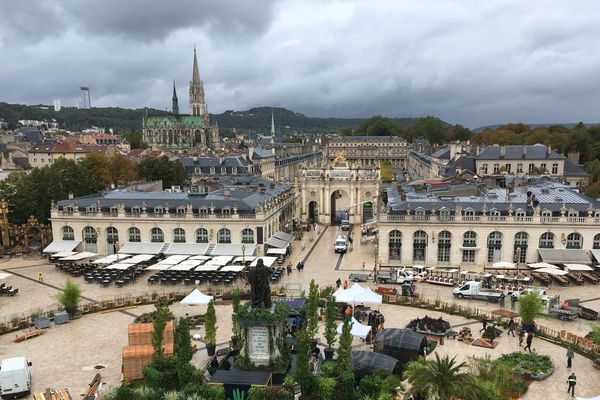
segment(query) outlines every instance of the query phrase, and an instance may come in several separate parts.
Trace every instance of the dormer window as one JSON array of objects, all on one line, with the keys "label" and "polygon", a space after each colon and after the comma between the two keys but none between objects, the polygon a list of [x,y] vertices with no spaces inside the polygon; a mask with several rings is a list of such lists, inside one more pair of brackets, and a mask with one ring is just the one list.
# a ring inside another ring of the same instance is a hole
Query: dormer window
[{"label": "dormer window", "polygon": [[162,207],[155,207],[154,209],[154,213],[157,214],[163,214],[164,212],[164,208]]},{"label": "dormer window", "polygon": [[600,210],[596,210],[594,213],[594,217],[596,218],[600,218]]},{"label": "dormer window", "polygon": [[517,209],[515,213],[515,216],[518,217],[525,217],[526,214],[524,210],[520,209]]},{"label": "dormer window", "polygon": [[201,168],[199,167],[195,167],[195,170],[194,170],[196,174],[200,174],[201,172]]},{"label": "dormer window", "polygon": [[221,213],[224,214],[229,214],[231,213],[231,209],[229,207],[225,207],[221,209]]},{"label": "dormer window", "polygon": [[214,167],[210,167],[210,174],[213,175],[215,174],[215,169]]},{"label": "dormer window", "polygon": [[579,216],[579,213],[575,210],[569,210],[568,213],[568,217],[574,218]]},{"label": "dormer window", "polygon": [[110,213],[116,214],[117,212],[118,214],[118,207],[113,206],[113,207],[110,208]]},{"label": "dormer window", "polygon": [[221,174],[226,174],[226,167],[221,167]]},{"label": "dormer window", "polygon": [[185,207],[179,207],[176,209],[176,213],[179,214],[185,214],[186,210]]},{"label": "dormer window", "polygon": [[500,216],[500,212],[496,209],[491,209],[488,214],[489,216],[493,216],[495,217]]},{"label": "dormer window", "polygon": [[541,216],[545,218],[549,218],[552,217],[552,211],[545,209],[541,212]]},{"label": "dormer window", "polygon": [[137,214],[141,213],[141,211],[140,207],[136,206],[137,207],[132,207],[131,209],[131,213]]},{"label": "dormer window", "polygon": [[73,206],[65,206],[64,208],[63,206],[63,211],[66,212],[73,212],[75,211],[75,207]]},{"label": "dormer window", "polygon": [[232,174],[236,175],[237,173],[237,167],[232,167]]},{"label": "dormer window", "polygon": [[86,212],[88,212],[93,213],[97,211],[95,206],[89,206],[87,207],[86,208]]},{"label": "dormer window", "polygon": [[439,212],[439,215],[443,217],[449,217],[450,215],[450,211],[449,209],[444,207],[445,208],[441,208]]},{"label": "dormer window", "polygon": [[203,207],[199,209],[199,213],[202,214],[208,214],[208,208],[204,207]]},{"label": "dormer window", "polygon": [[418,207],[415,211],[415,215],[420,217],[425,216],[425,209]]},{"label": "dormer window", "polygon": [[475,216],[475,210],[471,208],[467,208],[463,210],[463,215],[466,216]]}]

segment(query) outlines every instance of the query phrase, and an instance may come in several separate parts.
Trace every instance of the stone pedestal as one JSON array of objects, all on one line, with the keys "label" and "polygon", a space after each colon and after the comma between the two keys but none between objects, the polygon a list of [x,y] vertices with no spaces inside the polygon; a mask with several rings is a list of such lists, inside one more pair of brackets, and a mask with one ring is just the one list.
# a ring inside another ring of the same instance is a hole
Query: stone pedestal
[{"label": "stone pedestal", "polygon": [[247,343],[248,349],[248,354],[250,362],[256,366],[268,366],[273,364],[276,358],[280,356],[280,352],[276,345],[279,332],[278,326],[272,325],[254,325],[252,326],[248,326],[245,343]]}]

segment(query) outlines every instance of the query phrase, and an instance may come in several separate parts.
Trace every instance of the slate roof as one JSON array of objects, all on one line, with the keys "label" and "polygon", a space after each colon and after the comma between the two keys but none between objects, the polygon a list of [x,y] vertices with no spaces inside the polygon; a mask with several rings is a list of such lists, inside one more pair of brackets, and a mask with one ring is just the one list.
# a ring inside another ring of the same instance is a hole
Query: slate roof
[{"label": "slate roof", "polygon": [[336,142],[344,142],[367,141],[391,142],[400,141],[398,142],[406,141],[402,137],[398,136],[343,136],[339,137],[335,137],[330,140]]},{"label": "slate roof", "polygon": [[265,158],[274,157],[274,154],[271,152],[262,148],[258,147],[256,148],[254,148],[253,157],[261,158]]},{"label": "slate roof", "polygon": [[568,176],[589,176],[589,174],[585,172],[585,170],[578,165],[574,163],[570,160],[569,159],[565,159],[564,164],[564,170],[563,175]]},{"label": "slate roof", "polygon": [[450,157],[450,148],[447,147],[439,150],[431,154],[431,157],[434,158],[445,159],[449,159]]},{"label": "slate roof", "polygon": [[[548,146],[541,144],[536,144],[534,145],[511,145],[503,146],[495,145],[484,148],[477,157],[477,159],[484,160],[497,160],[502,159],[506,160],[535,159],[550,159],[555,160],[564,159],[566,158],[555,151],[551,150],[548,153]],[[502,155],[502,147],[504,150],[504,155]]]}]

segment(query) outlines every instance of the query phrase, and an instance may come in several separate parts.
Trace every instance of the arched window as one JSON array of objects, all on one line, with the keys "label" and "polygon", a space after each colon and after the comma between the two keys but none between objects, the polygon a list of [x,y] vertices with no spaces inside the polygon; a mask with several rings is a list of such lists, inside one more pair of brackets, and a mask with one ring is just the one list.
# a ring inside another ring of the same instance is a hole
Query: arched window
[{"label": "arched window", "polygon": [[207,230],[203,228],[200,228],[196,230],[196,243],[208,243],[209,239],[208,232]]},{"label": "arched window", "polygon": [[568,235],[567,240],[566,248],[569,249],[582,249],[582,245],[583,241],[582,236],[578,233],[572,233]]},{"label": "arched window", "polygon": [[83,236],[85,243],[89,244],[93,244],[97,243],[97,233],[95,229],[92,227],[88,226],[83,229]]},{"label": "arched window", "polygon": [[413,248],[413,261],[425,261],[426,256],[427,240],[427,234],[422,230],[414,233]]},{"label": "arched window", "polygon": [[438,262],[450,262],[451,238],[451,233],[447,231],[443,231],[438,234]]},{"label": "arched window", "polygon": [[141,233],[139,229],[135,227],[132,227],[128,229],[129,242],[141,242]]},{"label": "arched window", "polygon": [[109,227],[106,229],[106,233],[107,243],[114,244],[119,241],[118,234],[118,230],[114,227]]},{"label": "arched window", "polygon": [[151,242],[164,242],[164,235],[162,229],[156,227],[151,229]]},{"label": "arched window", "polygon": [[488,263],[493,263],[501,261],[502,234],[496,231],[491,233],[488,237]]},{"label": "arched window", "polygon": [[[477,236],[474,231],[468,231],[463,234],[463,247],[468,248],[472,248],[476,247],[476,240]],[[475,262],[475,249],[462,249],[462,261],[466,263],[471,263]]]},{"label": "arched window", "polygon": [[600,249],[600,234],[596,234],[594,237],[593,242],[593,249]]},{"label": "arched window", "polygon": [[62,229],[62,240],[74,240],[74,231],[72,227],[68,226],[64,226]]},{"label": "arched window", "polygon": [[246,228],[242,230],[242,235],[241,233],[242,239],[242,243],[249,244],[254,243],[254,234],[253,230],[249,228]]},{"label": "arched window", "polygon": [[231,234],[230,230],[226,228],[223,228],[218,231],[218,239],[217,243],[231,243]]},{"label": "arched window", "polygon": [[518,232],[515,236],[514,248],[513,257],[513,262],[517,263],[521,263],[521,264],[526,262],[526,258],[528,243],[528,234],[525,232]]},{"label": "arched window", "polygon": [[185,231],[184,229],[180,228],[175,228],[173,231],[173,242],[176,243],[184,243],[186,242]]},{"label": "arched window", "polygon": [[550,232],[546,232],[541,235],[540,239],[539,248],[547,248],[551,249],[554,248],[554,234]]},{"label": "arched window", "polygon": [[389,235],[389,260],[401,260],[402,233],[398,230],[392,230]]}]

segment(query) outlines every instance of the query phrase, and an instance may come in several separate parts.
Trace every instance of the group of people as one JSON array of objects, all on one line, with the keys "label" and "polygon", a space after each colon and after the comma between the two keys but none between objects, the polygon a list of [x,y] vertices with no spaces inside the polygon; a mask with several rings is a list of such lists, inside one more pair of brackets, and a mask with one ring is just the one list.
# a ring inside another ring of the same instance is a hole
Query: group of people
[{"label": "group of people", "polygon": [[[518,300],[516,293],[512,293],[510,296],[511,306],[511,310],[515,310],[516,306],[517,298]],[[500,307],[504,308],[505,306],[506,295],[503,293],[501,293],[498,299]]]}]

